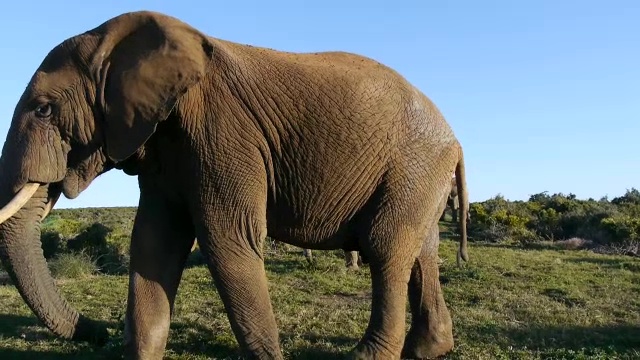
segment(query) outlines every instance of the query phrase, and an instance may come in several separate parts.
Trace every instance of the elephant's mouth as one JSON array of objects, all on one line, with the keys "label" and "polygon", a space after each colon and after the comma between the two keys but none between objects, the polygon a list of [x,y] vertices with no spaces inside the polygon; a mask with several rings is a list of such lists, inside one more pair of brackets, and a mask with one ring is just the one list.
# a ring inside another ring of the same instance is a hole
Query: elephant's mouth
[{"label": "elephant's mouth", "polygon": [[59,189],[63,193],[65,197],[69,199],[73,199],[77,197],[81,192],[85,190],[96,177],[105,172],[109,170],[108,169],[100,171],[95,174],[86,173],[85,171],[70,169],[65,177],[61,181],[56,183],[52,183],[51,185]]},{"label": "elephant's mouth", "polygon": [[[42,185],[42,184],[34,182],[27,182],[4,207],[0,209],[0,225],[13,216],[25,206]],[[40,221],[47,217],[47,216],[53,208],[58,200],[61,193],[59,183],[49,185],[48,194],[48,199],[44,205],[44,209]]]}]

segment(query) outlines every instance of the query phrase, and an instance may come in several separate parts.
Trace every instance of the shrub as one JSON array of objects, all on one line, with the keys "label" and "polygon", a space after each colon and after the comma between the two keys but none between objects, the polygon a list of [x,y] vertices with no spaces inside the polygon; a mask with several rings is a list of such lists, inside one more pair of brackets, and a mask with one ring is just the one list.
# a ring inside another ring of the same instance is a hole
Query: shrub
[{"label": "shrub", "polygon": [[82,252],[78,253],[62,253],[52,259],[49,263],[49,267],[54,277],[61,279],[78,279],[87,277],[97,272],[98,268],[94,260],[88,255],[85,253]]},{"label": "shrub", "polygon": [[109,228],[99,223],[95,223],[85,228],[76,236],[67,242],[67,247],[71,250],[77,252],[84,251],[92,257],[95,258],[107,252],[108,248],[107,241],[107,237],[112,230]]},{"label": "shrub", "polygon": [[610,237],[609,242],[619,242],[630,241],[634,242],[639,240],[640,230],[640,218],[631,217],[627,215],[622,215],[624,216],[610,217],[605,218],[600,221],[602,227]]},{"label": "shrub", "polygon": [[59,233],[51,231],[46,231],[41,233],[41,244],[43,251],[45,259],[51,259],[63,250],[63,240]]},{"label": "shrub", "polygon": [[130,235],[119,233],[109,233],[106,238],[106,249],[98,258],[98,262],[101,272],[112,274],[122,274],[126,273],[129,265],[130,256],[129,255]]},{"label": "shrub", "polygon": [[554,243],[555,248],[565,250],[578,250],[587,248],[592,245],[590,241],[578,237],[574,237],[566,240],[559,240]]},{"label": "shrub", "polygon": [[509,201],[498,195],[486,201],[471,204],[470,210],[472,215],[469,230],[471,236],[493,241],[511,241],[526,243],[547,240],[567,239],[576,237],[590,240],[597,244],[611,245],[640,240],[640,191],[631,188],[625,195],[610,201],[605,197],[599,200],[590,199],[586,200],[577,199],[574,194],[565,195],[561,193],[550,195],[545,192],[532,195],[528,201]]},{"label": "shrub", "polygon": [[470,205],[471,219],[469,230],[470,234],[490,241],[499,242],[530,242],[538,240],[538,236],[528,227],[531,222],[531,218],[524,203],[509,202],[499,195],[482,203],[474,203]]},{"label": "shrub", "polygon": [[58,217],[54,217],[51,219],[47,218],[47,221],[43,222],[41,228],[43,232],[53,232],[58,233],[61,237],[66,239],[70,238],[74,236],[80,232],[83,226],[82,222],[78,220],[62,218]]}]

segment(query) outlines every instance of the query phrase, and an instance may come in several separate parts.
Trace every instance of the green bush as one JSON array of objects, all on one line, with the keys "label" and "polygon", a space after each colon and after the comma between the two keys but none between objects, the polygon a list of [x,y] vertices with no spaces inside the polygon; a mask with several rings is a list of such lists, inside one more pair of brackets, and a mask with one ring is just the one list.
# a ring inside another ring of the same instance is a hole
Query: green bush
[{"label": "green bush", "polygon": [[78,252],[82,251],[94,258],[96,258],[107,252],[108,248],[107,241],[107,236],[111,233],[111,229],[99,223],[94,223],[89,226],[84,228],[78,235],[73,238],[68,240],[67,247],[74,252]]},{"label": "green bush", "polygon": [[70,209],[54,210],[42,223],[41,227],[42,233],[41,237],[42,247],[46,258],[51,259],[63,254],[83,254],[89,257],[96,265],[101,273],[118,274],[126,273],[129,263],[129,251],[130,235],[136,208],[87,208],[85,209]]},{"label": "green bush", "polygon": [[499,242],[510,241],[525,243],[543,240],[558,240],[576,237],[587,239],[602,245],[640,241],[640,192],[632,188],[623,195],[610,201],[606,198],[598,200],[590,199],[585,200],[577,199],[574,194],[565,195],[561,193],[550,195],[545,192],[533,195],[526,201],[508,201],[499,195],[486,201],[471,204],[471,222],[468,230],[472,236],[486,240]]},{"label": "green bush", "polygon": [[79,233],[83,227],[83,223],[79,220],[56,217],[54,217],[51,219],[47,218],[42,224],[41,229],[44,232],[54,232],[60,234],[61,237],[67,239],[72,237]]},{"label": "green bush", "polygon": [[112,229],[99,223],[95,223],[87,227],[74,238],[69,240],[67,244],[68,249],[72,252],[83,252],[87,254],[95,260],[101,272],[113,274],[121,274],[125,272],[128,267],[129,261],[129,257],[128,253],[130,236],[120,233],[113,233]]},{"label": "green bush", "polygon": [[601,225],[602,227],[610,238],[610,242],[638,241],[640,233],[640,218],[623,215],[624,216],[608,217],[601,220]]},{"label": "green bush", "polygon": [[60,253],[63,249],[63,240],[59,233],[48,230],[41,233],[41,244],[43,251],[45,259],[50,259]]},{"label": "green bush", "polygon": [[94,260],[88,255],[85,253],[82,252],[78,253],[62,253],[53,258],[49,263],[49,267],[54,277],[61,279],[78,279],[87,277],[97,272],[98,267]]},{"label": "green bush", "polygon": [[112,232],[106,236],[106,251],[103,252],[98,259],[98,263],[102,272],[110,274],[122,274],[126,273],[129,265],[129,255],[130,235],[121,233]]},{"label": "green bush", "polygon": [[470,205],[471,221],[469,228],[469,232],[474,236],[487,240],[497,242],[529,242],[537,240],[537,235],[528,228],[532,218],[527,213],[526,208],[526,204],[508,201],[499,195],[482,203],[474,203]]}]

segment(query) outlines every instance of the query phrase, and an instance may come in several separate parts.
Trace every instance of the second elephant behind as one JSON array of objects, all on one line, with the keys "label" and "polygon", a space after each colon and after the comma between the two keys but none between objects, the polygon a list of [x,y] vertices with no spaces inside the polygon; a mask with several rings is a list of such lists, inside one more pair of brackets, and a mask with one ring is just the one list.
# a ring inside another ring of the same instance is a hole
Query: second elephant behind
[{"label": "second elephant behind", "polygon": [[[358,270],[360,266],[362,266],[363,262],[361,257],[358,251],[346,251],[345,249],[344,253],[345,261],[345,265],[348,270]],[[313,259],[312,249],[303,249],[303,254],[307,260],[312,263]]]}]

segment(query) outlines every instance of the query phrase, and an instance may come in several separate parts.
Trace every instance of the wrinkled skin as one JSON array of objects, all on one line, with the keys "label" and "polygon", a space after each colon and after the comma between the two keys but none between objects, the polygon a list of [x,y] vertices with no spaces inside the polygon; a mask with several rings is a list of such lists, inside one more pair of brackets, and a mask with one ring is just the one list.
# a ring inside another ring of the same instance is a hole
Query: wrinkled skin
[{"label": "wrinkled skin", "polygon": [[[451,181],[451,186],[450,191],[445,200],[445,204],[439,221],[444,221],[447,208],[451,209],[452,215],[452,222],[456,223],[457,221],[459,208],[458,203],[458,195],[457,184],[454,176]],[[358,270],[363,263],[361,256],[359,255],[357,251],[344,251],[345,265],[349,270]],[[461,241],[460,244],[458,259],[458,266],[462,265],[460,261],[462,258],[460,254],[464,251],[466,254],[466,242]],[[303,254],[310,264],[313,260],[312,249],[303,249]],[[467,210],[467,224],[470,219],[470,212]],[[438,263],[442,263],[442,259],[438,258]]]},{"label": "wrinkled skin", "polygon": [[[88,32],[66,40],[47,55],[27,86],[16,107],[0,160],[0,200],[6,204],[27,183],[42,184],[30,200],[0,227],[0,255],[25,301],[53,332],[66,338],[104,340],[105,330],[72,309],[58,293],[41,253],[38,227],[47,206],[61,195],[74,199],[95,177],[115,167],[139,178],[140,198],[132,236],[129,287],[125,325],[125,352],[130,359],[162,359],[174,301],[186,259],[195,239],[206,259],[238,343],[248,358],[282,358],[275,318],[269,298],[262,246],[267,233],[301,248],[358,251],[369,260],[373,291],[370,320],[365,333],[350,355],[354,358],[398,358],[402,352],[411,357],[440,356],[453,348],[451,321],[437,278],[437,223],[449,188],[451,173],[455,172],[462,213],[466,213],[466,189],[462,149],[436,105],[394,71],[370,59],[342,52],[295,54],[242,45],[209,37],[177,19],[148,11],[121,15]],[[405,339],[405,302],[409,297],[413,322]],[[466,223],[460,221],[460,233],[466,242]]]}]

